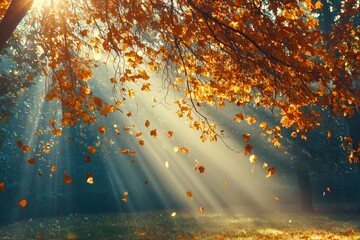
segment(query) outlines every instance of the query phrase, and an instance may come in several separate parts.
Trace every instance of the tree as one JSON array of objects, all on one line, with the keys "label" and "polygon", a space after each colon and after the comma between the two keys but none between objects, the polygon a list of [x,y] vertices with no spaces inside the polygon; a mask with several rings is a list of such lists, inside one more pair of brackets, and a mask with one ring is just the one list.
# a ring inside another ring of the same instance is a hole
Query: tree
[{"label": "tree", "polygon": [[[88,124],[96,122],[95,111],[105,116],[115,111],[120,111],[127,99],[136,96],[130,83],[140,84],[142,91],[152,91],[148,71],[164,70],[164,86],[183,92],[184,96],[175,101],[179,108],[177,116],[187,118],[191,127],[202,132],[201,140],[216,140],[221,136],[202,110],[205,105],[218,106],[221,110],[227,103],[243,107],[252,104],[268,109],[277,108],[280,112],[280,124],[286,128],[292,127],[297,134],[304,134],[317,126],[322,117],[319,111],[310,107],[328,108],[334,115],[353,116],[360,104],[360,91],[357,85],[359,77],[359,47],[358,28],[352,26],[358,14],[356,2],[352,0],[343,1],[338,22],[330,34],[325,34],[318,29],[318,23],[313,14],[326,5],[320,2],[288,0],[280,1],[244,1],[222,0],[204,1],[200,0],[138,1],[116,0],[111,1],[75,0],[62,0],[44,4],[43,8],[33,10],[27,19],[28,32],[33,36],[39,57],[43,60],[39,63],[44,73],[50,80],[49,89],[45,96],[47,100],[62,103],[62,126],[75,126],[79,120]],[[115,71],[114,76],[106,81],[113,86],[113,102],[109,103],[94,95],[91,83],[94,69],[101,64],[96,55],[104,55],[113,63]],[[276,126],[270,130],[265,123],[261,126],[269,135],[273,135],[273,143],[278,146],[281,128]],[[257,119],[240,110],[234,117],[236,121],[246,120],[253,124]],[[50,122],[56,134],[62,134],[55,122]],[[245,152],[251,152],[251,146],[247,145]],[[5,14],[1,24],[7,19]],[[10,7],[17,2],[12,0]],[[26,9],[18,16],[23,16]]]}]

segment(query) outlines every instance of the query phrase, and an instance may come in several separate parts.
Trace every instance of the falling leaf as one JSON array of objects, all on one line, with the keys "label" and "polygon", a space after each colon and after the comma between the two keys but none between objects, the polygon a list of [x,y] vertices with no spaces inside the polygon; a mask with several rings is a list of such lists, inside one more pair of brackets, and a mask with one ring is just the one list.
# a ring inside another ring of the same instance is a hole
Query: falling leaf
[{"label": "falling leaf", "polygon": [[22,141],[18,140],[16,143],[18,147],[18,148],[22,148],[23,146]]},{"label": "falling leaf", "polygon": [[145,125],[147,128],[148,126],[149,128],[150,124],[149,120],[146,120]]},{"label": "falling leaf", "polygon": [[315,9],[320,9],[324,6],[323,5],[321,1],[317,1],[315,5]]},{"label": "falling leaf", "polygon": [[94,182],[94,181],[93,177],[91,173],[87,173],[86,175],[86,179],[88,184],[93,184]]},{"label": "falling leaf", "polygon": [[251,163],[255,163],[257,159],[257,156],[254,154],[252,154],[249,158],[249,159]]},{"label": "falling leaf", "polygon": [[143,134],[141,132],[137,132],[139,133],[136,133],[135,137],[138,138],[142,137]]},{"label": "falling leaf", "polygon": [[144,140],[139,140],[139,145],[142,146],[144,145]]},{"label": "falling leaf", "polygon": [[84,156],[84,162],[86,163],[90,163],[91,162],[91,158],[88,156]]},{"label": "falling leaf", "polygon": [[126,154],[130,151],[128,149],[124,149],[122,150],[121,151],[122,154]]},{"label": "falling leaf", "polygon": [[126,191],[122,194],[125,196],[128,196],[128,191]]},{"label": "falling leaf", "polygon": [[249,144],[247,144],[244,149],[245,149],[244,154],[244,155],[248,155],[247,154],[252,152],[253,147]]},{"label": "falling leaf", "polygon": [[28,203],[27,200],[23,199],[21,199],[18,203],[23,209],[27,204]]},{"label": "falling leaf", "polygon": [[268,173],[266,177],[268,178],[272,176],[274,174],[275,174],[276,171],[274,167],[273,169],[272,167],[268,169]]},{"label": "falling leaf", "polygon": [[268,123],[266,122],[261,122],[259,126],[265,131],[269,130],[268,129]]},{"label": "falling leaf", "polygon": [[106,131],[106,130],[105,126],[100,126],[99,125],[98,130],[100,133],[105,133]]},{"label": "falling leaf", "polygon": [[135,151],[130,151],[129,154],[130,158],[131,157],[135,155]]},{"label": "falling leaf", "polygon": [[198,169],[200,173],[204,173],[205,169],[206,168],[202,165],[198,167]]},{"label": "falling leaf", "polygon": [[165,163],[165,167],[168,168],[169,168],[169,164],[167,160]]},{"label": "falling leaf", "polygon": [[5,189],[5,182],[0,182],[0,191],[4,191]]},{"label": "falling leaf", "polygon": [[327,131],[327,138],[331,138],[332,132],[331,131]]},{"label": "falling leaf", "polygon": [[176,215],[176,212],[172,212],[171,215],[173,217],[177,216]]},{"label": "falling leaf", "polygon": [[92,154],[95,154],[96,152],[96,148],[93,146],[88,146],[88,152]]},{"label": "falling leaf", "polygon": [[182,150],[180,151],[186,154],[190,151],[188,150],[190,149],[183,147],[179,150]]},{"label": "falling leaf", "polygon": [[127,112],[126,116],[127,114],[127,117],[131,117],[132,115],[132,113],[131,112]]},{"label": "falling leaf", "polygon": [[48,146],[44,146],[43,149],[44,153],[49,153],[51,148]]},{"label": "falling leaf", "polygon": [[30,147],[26,145],[24,146],[23,146],[22,150],[25,154],[26,153],[30,151]]},{"label": "falling leaf", "polygon": [[264,169],[268,167],[268,165],[265,161],[262,166]]},{"label": "falling leaf", "polygon": [[199,209],[200,213],[204,213],[205,210],[204,207],[200,207]]},{"label": "falling leaf", "polygon": [[252,116],[248,116],[246,119],[247,123],[250,125],[256,122],[256,118]]},{"label": "falling leaf", "polygon": [[55,172],[56,170],[56,165],[53,165],[51,168],[51,172]]},{"label": "falling leaf", "polygon": [[327,187],[326,190],[328,192],[330,192],[330,187]]},{"label": "falling leaf", "polygon": [[125,198],[120,199],[122,200],[122,202],[126,203],[127,202],[127,198],[123,197]]},{"label": "falling leaf", "polygon": [[173,136],[173,132],[172,131],[168,131],[167,136],[168,134],[169,139],[170,138]]},{"label": "falling leaf", "polygon": [[157,136],[157,130],[155,129],[153,130],[151,130],[150,133],[151,136],[156,138]]},{"label": "falling leaf", "polygon": [[36,160],[34,158],[30,158],[26,161],[30,164],[34,164]]},{"label": "falling leaf", "polygon": [[71,184],[72,182],[72,180],[70,176],[67,175],[63,177],[63,181],[68,184]]},{"label": "falling leaf", "polygon": [[173,149],[174,152],[177,153],[179,152],[179,147],[177,146],[176,145]]},{"label": "falling leaf", "polygon": [[115,133],[116,135],[120,135],[120,130],[116,129],[115,128]]},{"label": "falling leaf", "polygon": [[274,199],[277,201],[279,201],[279,197],[275,196]]},{"label": "falling leaf", "polygon": [[187,191],[186,194],[187,197],[191,200],[193,200],[193,195],[191,191]]},{"label": "falling leaf", "polygon": [[243,141],[246,142],[250,141],[250,138],[251,134],[243,134]]}]

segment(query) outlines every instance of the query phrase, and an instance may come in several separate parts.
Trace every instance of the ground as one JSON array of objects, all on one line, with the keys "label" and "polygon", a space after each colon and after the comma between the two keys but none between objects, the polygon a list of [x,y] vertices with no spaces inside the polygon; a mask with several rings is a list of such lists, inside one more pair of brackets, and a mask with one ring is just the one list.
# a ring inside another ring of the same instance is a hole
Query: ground
[{"label": "ground", "polygon": [[320,210],[315,213],[309,214],[302,213],[298,211],[261,213],[254,210],[223,212],[207,210],[200,212],[173,210],[114,214],[72,215],[54,218],[32,219],[0,227],[0,239],[128,239],[342,239],[360,239],[360,216],[343,210],[339,211],[329,208]]}]

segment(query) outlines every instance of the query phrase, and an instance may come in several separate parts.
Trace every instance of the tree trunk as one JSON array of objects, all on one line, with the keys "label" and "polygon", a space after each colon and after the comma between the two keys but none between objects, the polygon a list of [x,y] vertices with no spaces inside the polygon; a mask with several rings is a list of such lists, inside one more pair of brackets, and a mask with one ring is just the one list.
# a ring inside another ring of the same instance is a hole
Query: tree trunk
[{"label": "tree trunk", "polygon": [[[354,116],[351,118],[347,118],[347,122],[348,124],[350,137],[352,138],[352,143],[354,151],[355,150],[359,147],[360,141],[360,114],[359,112],[355,112]],[[358,188],[358,202],[359,200],[358,214],[360,214],[360,184],[357,184]],[[355,152],[355,157],[360,158],[360,154],[356,153]],[[359,166],[359,183],[360,181],[360,165]],[[359,164],[360,163],[356,163]]]},{"label": "tree trunk", "polygon": [[2,51],[7,41],[12,35],[17,26],[30,9],[32,5],[33,1],[34,0],[12,0],[10,5],[5,14],[0,24],[0,51]]},{"label": "tree trunk", "polygon": [[296,171],[298,179],[300,191],[301,205],[301,210],[305,212],[314,212],[314,210],[312,198],[312,191],[308,168],[305,164],[301,162],[297,164]]}]

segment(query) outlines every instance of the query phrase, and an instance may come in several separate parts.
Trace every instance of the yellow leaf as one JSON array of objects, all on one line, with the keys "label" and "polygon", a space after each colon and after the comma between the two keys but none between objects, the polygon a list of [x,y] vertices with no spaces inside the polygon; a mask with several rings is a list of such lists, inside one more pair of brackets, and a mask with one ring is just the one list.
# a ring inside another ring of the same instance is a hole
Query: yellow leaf
[{"label": "yellow leaf", "polygon": [[191,200],[193,200],[193,195],[191,191],[187,191],[186,193],[187,197]]},{"label": "yellow leaf", "polygon": [[319,9],[323,7],[323,3],[322,5],[321,1],[317,1],[315,5],[315,9]]},{"label": "yellow leaf", "polygon": [[251,163],[255,163],[257,159],[257,156],[254,154],[252,154],[249,158],[249,159]]},{"label": "yellow leaf", "polygon": [[275,174],[276,171],[274,167],[273,169],[272,167],[268,169],[268,173],[266,177],[268,178],[272,176],[274,174]]},{"label": "yellow leaf", "polygon": [[250,138],[251,134],[243,134],[243,141],[246,142],[250,141]]}]

